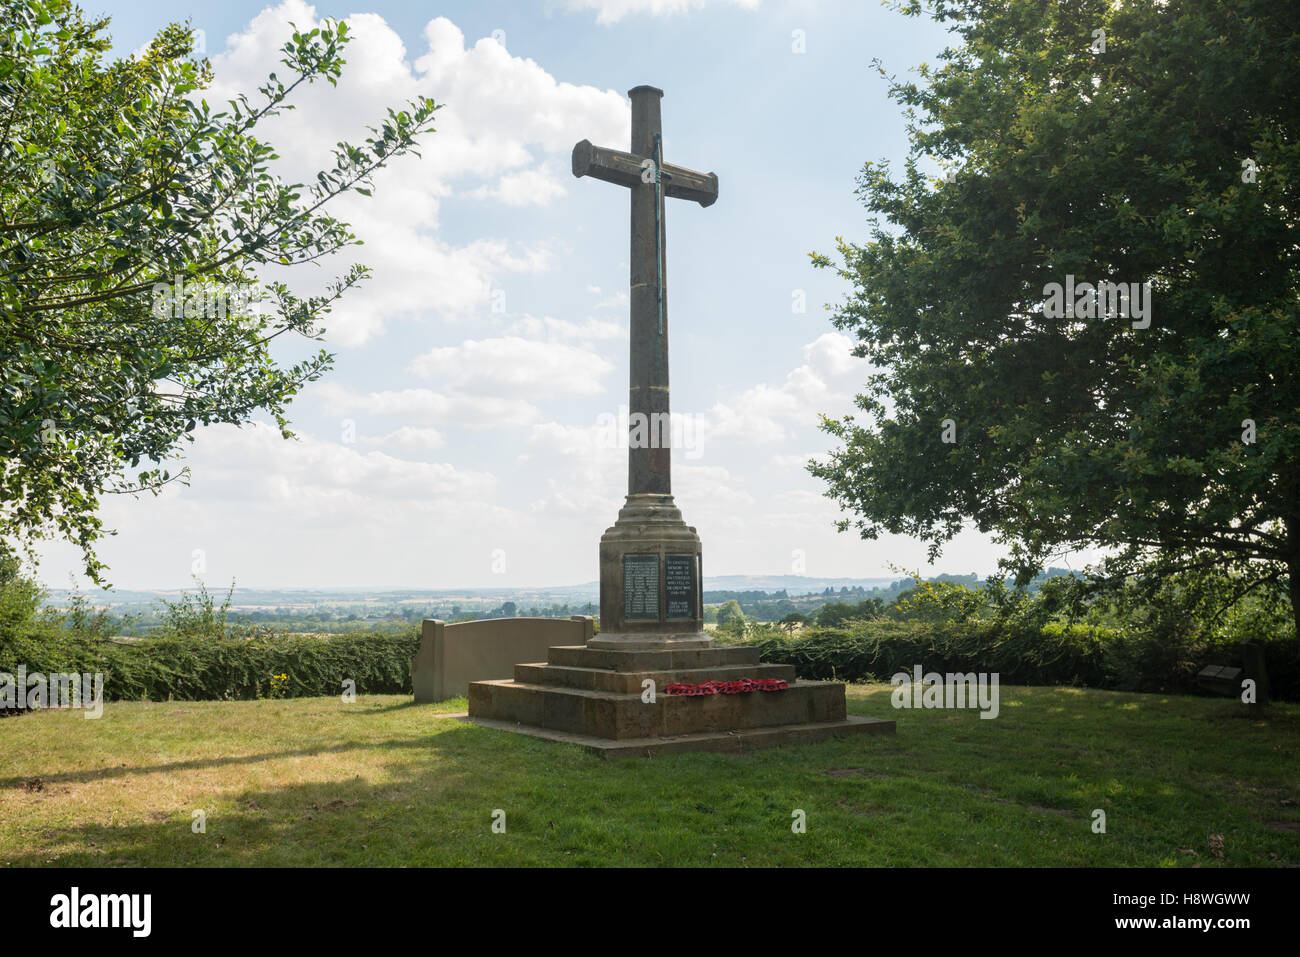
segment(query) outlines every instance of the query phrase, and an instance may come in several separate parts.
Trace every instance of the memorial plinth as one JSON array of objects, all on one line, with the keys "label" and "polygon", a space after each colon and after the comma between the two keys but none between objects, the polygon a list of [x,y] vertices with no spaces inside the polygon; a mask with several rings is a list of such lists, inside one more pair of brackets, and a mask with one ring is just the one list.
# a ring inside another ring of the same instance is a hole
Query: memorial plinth
[{"label": "memorial plinth", "polygon": [[714,642],[703,630],[702,560],[700,539],[694,528],[686,525],[669,495],[643,493],[629,496],[614,525],[605,531],[600,543],[600,610],[601,634],[592,640],[592,647],[652,648],[661,644],[676,647],[707,647]]},{"label": "memorial plinth", "polygon": [[[671,495],[671,449],[630,424],[670,422],[664,198],[687,199],[707,208],[717,199],[719,178],[663,162],[659,89],[642,85],[631,90],[632,150],[627,153],[579,142],[572,153],[573,173],[625,186],[631,194],[630,269],[630,343],[628,496],[614,523],[600,540],[600,632],[584,646],[552,646],[546,662],[515,665],[513,680],[471,682],[469,689],[469,719],[488,726],[585,746],[602,753],[647,753],[688,750],[736,750],[818,740],[840,733],[894,732],[895,721],[848,716],[842,684],[796,680],[792,666],[760,663],[757,648],[720,646],[704,631],[701,542],[695,528],[686,524]],[[752,686],[740,679],[770,679],[786,688],[703,695],[666,694],[666,687],[720,681],[745,690]]]},{"label": "memorial plinth", "polygon": [[[847,734],[893,733],[895,721],[847,715],[843,684],[797,680],[793,666],[761,663],[756,647],[711,647],[601,648],[588,645],[551,647],[547,662],[516,665],[514,680],[473,682],[469,689],[469,719],[486,726],[550,740],[576,744],[603,755],[643,755],[689,751],[736,751],[816,741]],[[731,681],[743,678],[774,678],[790,683],[785,690],[699,696],[668,695],[662,690],[675,683],[698,685],[706,681]]]}]

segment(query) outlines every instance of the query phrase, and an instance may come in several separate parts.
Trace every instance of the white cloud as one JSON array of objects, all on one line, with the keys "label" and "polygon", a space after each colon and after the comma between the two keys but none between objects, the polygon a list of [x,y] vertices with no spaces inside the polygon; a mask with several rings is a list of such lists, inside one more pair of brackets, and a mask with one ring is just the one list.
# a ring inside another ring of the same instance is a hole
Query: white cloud
[{"label": "white cloud", "polygon": [[436,429],[428,427],[418,427],[404,426],[379,437],[358,436],[358,441],[363,444],[391,447],[407,451],[420,451],[437,449],[445,446],[445,440],[442,434]]},{"label": "white cloud", "polygon": [[[630,302],[628,293],[624,292],[618,292],[612,296],[597,302],[593,308],[598,310],[601,309],[615,309],[628,310]],[[600,292],[597,288],[596,293]]]},{"label": "white cloud", "polygon": [[[565,192],[556,170],[565,165],[573,144],[584,137],[601,142],[626,143],[631,125],[627,101],[619,92],[558,82],[533,60],[511,56],[501,44],[485,37],[467,48],[463,32],[445,17],[433,18],[423,31],[424,50],[412,61],[399,35],[376,13],[348,15],[351,39],[345,49],[346,64],[337,87],[321,82],[294,91],[293,109],[257,128],[259,137],[279,146],[278,172],[292,182],[312,182],[316,171],[333,165],[333,148],[338,141],[362,142],[368,127],[421,94],[440,104],[433,132],[420,141],[421,158],[403,156],[377,174],[372,198],[344,194],[328,206],[329,212],[351,225],[364,247],[347,250],[318,271],[288,270],[273,274],[302,294],[316,294],[353,261],[365,262],[374,272],[370,282],[343,298],[325,322],[331,343],[354,346],[380,333],[389,320],[434,314],[446,319],[461,319],[488,305],[490,291],[507,273],[539,273],[550,267],[551,251],[545,242],[522,246],[483,235],[458,245],[438,236],[440,202],[450,196],[489,199],[514,206],[547,203]],[[289,0],[263,11],[212,56],[217,80],[204,97],[217,105],[242,92],[252,94],[272,70],[289,79],[278,52],[291,33],[290,21],[304,31],[320,23],[315,7],[300,0]]]},{"label": "white cloud", "polygon": [[493,198],[509,206],[545,206],[553,199],[566,194],[566,190],[550,169],[527,169],[520,171],[503,174],[493,187],[481,186],[469,194],[476,198]]},{"label": "white cloud", "polygon": [[457,391],[481,392],[492,395],[509,394],[538,399],[557,394],[593,395],[603,392],[604,387],[599,380],[613,368],[610,362],[588,349],[559,342],[541,342],[514,336],[466,341],[457,346],[435,348],[416,358],[411,364],[412,371],[425,378],[437,377],[446,381]]},{"label": "white cloud", "polygon": [[630,138],[630,111],[625,97],[619,92],[558,82],[533,60],[511,56],[501,44],[485,37],[466,49],[464,33],[447,18],[437,17],[424,28],[429,52],[414,63],[431,94],[447,106],[439,112],[439,145],[429,151],[436,167],[455,175],[496,176],[502,172],[528,166],[534,161],[528,146],[567,160],[575,142],[585,138],[598,142],[624,143]]},{"label": "white cloud", "polygon": [[[298,440],[284,440],[273,426],[257,423],[242,427],[215,426],[202,429],[185,457],[193,472],[190,486],[171,486],[156,498],[108,497],[101,512],[106,525],[120,533],[104,542],[101,552],[113,569],[112,579],[122,587],[191,587],[190,576],[197,571],[212,589],[236,579],[241,586],[271,583],[308,588],[328,582],[427,587],[446,581],[481,582],[491,574],[491,548],[534,533],[528,514],[497,503],[501,484],[493,474],[445,463],[402,460],[381,452],[305,435]],[[72,565],[70,546],[54,550],[61,564]],[[201,552],[206,569],[194,569],[195,551]]]},{"label": "white cloud", "polygon": [[365,501],[380,500],[388,502],[418,500],[433,497],[483,497],[498,485],[494,476],[484,472],[463,470],[449,464],[401,460],[378,451],[362,452],[344,442],[330,442],[307,436],[285,441],[275,427],[257,421],[241,428],[218,425],[205,430],[189,460],[196,478],[194,488],[201,491],[205,500],[254,501],[296,511],[358,506]]},{"label": "white cloud", "polygon": [[783,469],[794,469],[803,470],[810,460],[816,457],[822,453],[804,453],[802,454],[783,454],[772,456],[769,461],[775,467]]},{"label": "white cloud", "polygon": [[598,424],[576,426],[547,422],[534,425],[520,456],[520,463],[527,463],[530,474],[548,475],[542,494],[533,499],[530,506],[534,512],[556,511],[606,517],[611,524],[626,492],[626,472],[627,450],[608,440],[607,430]]},{"label": "white cloud", "polygon": [[[325,321],[330,343],[347,346],[358,345],[381,332],[386,322],[397,317],[417,317],[434,313],[451,320],[464,319],[488,304],[494,288],[498,288],[504,273],[541,273],[549,267],[550,251],[540,247],[517,249],[499,240],[478,240],[461,247],[452,246],[433,237],[401,228],[396,222],[391,230],[374,229],[363,250],[357,251],[354,258],[373,268],[372,277],[344,296]],[[366,217],[354,215],[346,218],[362,236],[360,221]]]},{"label": "white cloud", "polygon": [[828,332],[804,347],[804,363],[790,372],[780,386],[761,383],[745,391],[732,402],[718,402],[707,415],[705,433],[709,440],[730,437],[745,443],[772,444],[784,441],[792,428],[815,426],[820,413],[834,415],[850,409],[854,390],[861,387],[866,378],[868,362],[852,355],[853,340],[839,333]]},{"label": "white cloud", "polygon": [[505,330],[508,335],[518,335],[533,339],[592,341],[624,338],[627,334],[627,328],[621,324],[589,317],[582,323],[545,316],[540,318],[526,315],[511,323]]},{"label": "white cloud", "polygon": [[740,526],[753,521],[752,507],[758,502],[750,492],[739,486],[739,481],[725,467],[680,464],[674,461],[674,484],[682,490],[680,496],[685,507],[689,509],[691,516],[687,523],[693,524],[698,521],[725,522]]},{"label": "white cloud", "polygon": [[[576,11],[594,10],[597,14],[597,22],[604,24],[615,23],[630,15],[643,14],[654,16],[668,16],[690,12],[708,6],[711,0],[569,0],[568,9]],[[761,0],[726,0],[727,4],[753,10],[759,6]]]},{"label": "white cloud", "polygon": [[314,387],[310,393],[323,403],[328,413],[344,416],[369,414],[401,420],[409,424],[434,424],[446,427],[491,428],[505,428],[529,425],[540,418],[540,411],[529,402],[492,395],[474,396],[436,392],[429,389],[419,388],[363,393],[335,383],[324,383]]}]

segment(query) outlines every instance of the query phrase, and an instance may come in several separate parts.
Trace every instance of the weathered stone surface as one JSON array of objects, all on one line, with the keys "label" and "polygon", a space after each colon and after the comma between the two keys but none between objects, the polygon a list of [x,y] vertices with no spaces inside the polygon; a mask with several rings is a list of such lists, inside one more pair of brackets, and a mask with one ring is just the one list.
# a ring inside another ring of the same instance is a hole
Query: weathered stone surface
[{"label": "weathered stone surface", "polygon": [[671,495],[671,444],[661,432],[670,423],[669,346],[667,315],[667,267],[664,198],[680,198],[710,206],[718,196],[718,177],[666,163],[662,154],[661,90],[644,84],[629,91],[632,112],[630,153],[596,146],[584,139],[573,147],[572,170],[576,177],[589,176],[627,188],[630,195],[629,305],[630,323],[628,498],[616,522],[601,539],[600,556],[602,646],[621,641],[711,641],[703,632],[701,547],[697,533],[683,521]]},{"label": "weathered stone surface", "polygon": [[[708,731],[726,731],[770,726],[842,721],[846,716],[843,686],[837,683],[796,681],[783,691],[687,696],[657,694],[653,702],[644,701],[640,692],[631,693],[503,680],[474,683],[471,687],[469,715],[521,723],[599,737],[620,739],[653,736],[672,736]],[[690,684],[711,679],[686,672],[682,680]]]},{"label": "weathered stone surface", "polygon": [[563,646],[550,648],[546,659],[550,664],[577,667],[599,668],[625,672],[648,671],[662,671],[759,664],[759,650],[755,648],[715,645],[703,648],[664,648],[626,649],[583,646]]},{"label": "weathered stone surface", "polygon": [[[588,176],[622,186],[633,187],[641,184],[644,170],[642,157],[614,149],[594,146],[590,141],[584,139],[575,145],[571,157],[571,168],[575,177]],[[704,174],[665,162],[661,164],[665,180],[664,193],[668,198],[679,198],[697,202],[703,207],[711,206],[718,197],[718,179],[715,173]]]},{"label": "weathered stone surface", "polygon": [[517,662],[544,657],[550,647],[562,643],[589,640],[594,632],[590,616],[576,616],[568,620],[533,618],[495,619],[449,624],[436,620],[424,620],[420,647],[412,663],[412,680],[415,703],[428,703],[466,694],[470,683],[479,680],[511,677]]},{"label": "weathered stone surface", "polygon": [[[707,648],[605,649],[582,646],[557,646],[549,649],[546,662],[517,664],[514,679],[473,682],[469,692],[469,717],[554,740],[571,740],[575,743],[639,741],[644,744],[617,753],[655,753],[672,749],[660,740],[689,741],[683,750],[735,750],[724,738],[739,733],[749,734],[765,729],[789,729],[789,733],[749,739],[753,747],[824,739],[826,729],[894,731],[892,719],[849,728],[843,684],[796,680],[792,666],[760,663],[758,648],[715,645]],[[666,695],[663,690],[671,683],[696,684],[711,680],[737,680],[743,678],[777,678],[791,682],[788,690],[692,696]],[[656,681],[654,702],[643,700],[642,682],[648,677]]]},{"label": "weathered stone surface", "polygon": [[[670,494],[637,493],[629,495],[614,525],[606,530],[600,541],[601,634],[594,639],[596,646],[606,647],[639,642],[643,644],[694,642],[701,645],[711,644],[713,639],[703,631],[702,553],[700,540],[694,528],[686,525]],[[652,561],[656,566],[655,613],[652,618],[628,613],[631,585],[628,578],[629,567],[640,561]],[[689,562],[691,566],[691,595],[689,615],[670,617],[669,564]]]},{"label": "weathered stone surface", "polygon": [[539,663],[515,665],[514,677],[517,682],[581,688],[591,690],[641,694],[646,680],[654,681],[657,694],[670,684],[679,683],[697,684],[704,681],[730,681],[748,678],[776,679],[794,682],[796,678],[794,666],[775,664],[752,665],[748,664],[727,665],[708,668],[692,668],[660,671],[656,670],[621,672],[601,668],[579,667]]},{"label": "weathered stone surface", "polygon": [[581,747],[588,751],[606,757],[629,756],[634,757],[700,751],[743,753],[755,749],[807,744],[850,735],[894,733],[897,728],[893,720],[852,716],[836,722],[760,728],[722,732],[704,732],[673,737],[649,737],[638,739],[609,739],[502,721],[475,717],[463,713],[443,716],[450,719],[461,720],[491,728]]}]

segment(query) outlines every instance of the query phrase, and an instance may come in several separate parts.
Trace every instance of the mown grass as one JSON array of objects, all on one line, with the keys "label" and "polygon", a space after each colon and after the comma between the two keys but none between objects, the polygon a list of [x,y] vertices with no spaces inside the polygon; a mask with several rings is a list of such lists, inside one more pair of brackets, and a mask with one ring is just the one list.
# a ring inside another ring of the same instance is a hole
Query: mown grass
[{"label": "mown grass", "polygon": [[[1275,705],[1264,718],[1247,717],[1234,701],[1058,688],[1003,687],[1000,717],[981,721],[976,711],[892,711],[887,685],[858,685],[848,689],[851,712],[899,719],[897,736],[868,736],[740,755],[697,754],[605,760],[568,746],[477,727],[436,715],[464,709],[464,700],[414,707],[405,696],[216,702],[109,703],[101,720],[56,710],[0,720],[0,866],[195,866],[664,865],[781,866],[1300,865],[1300,705]],[[794,810],[806,812],[807,833],[791,832]],[[1093,809],[1106,812],[1106,834],[1093,833]],[[506,834],[491,832],[496,809],[505,811]],[[206,814],[206,833],[191,830],[195,810]],[[1210,835],[1222,835],[1222,859],[1212,852]]]}]

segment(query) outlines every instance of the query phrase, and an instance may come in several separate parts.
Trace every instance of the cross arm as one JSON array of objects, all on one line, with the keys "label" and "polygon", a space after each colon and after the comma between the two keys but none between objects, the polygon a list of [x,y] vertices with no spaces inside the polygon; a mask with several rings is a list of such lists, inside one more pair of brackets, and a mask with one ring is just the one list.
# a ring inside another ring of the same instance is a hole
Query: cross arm
[{"label": "cross arm", "polygon": [[[572,155],[572,170],[575,177],[589,176],[623,186],[632,187],[642,184],[643,159],[631,153],[595,146],[587,139],[575,144]],[[718,193],[718,177],[713,172],[707,174],[665,163],[662,167],[665,196],[697,202],[703,207],[708,207],[716,201]]]}]

